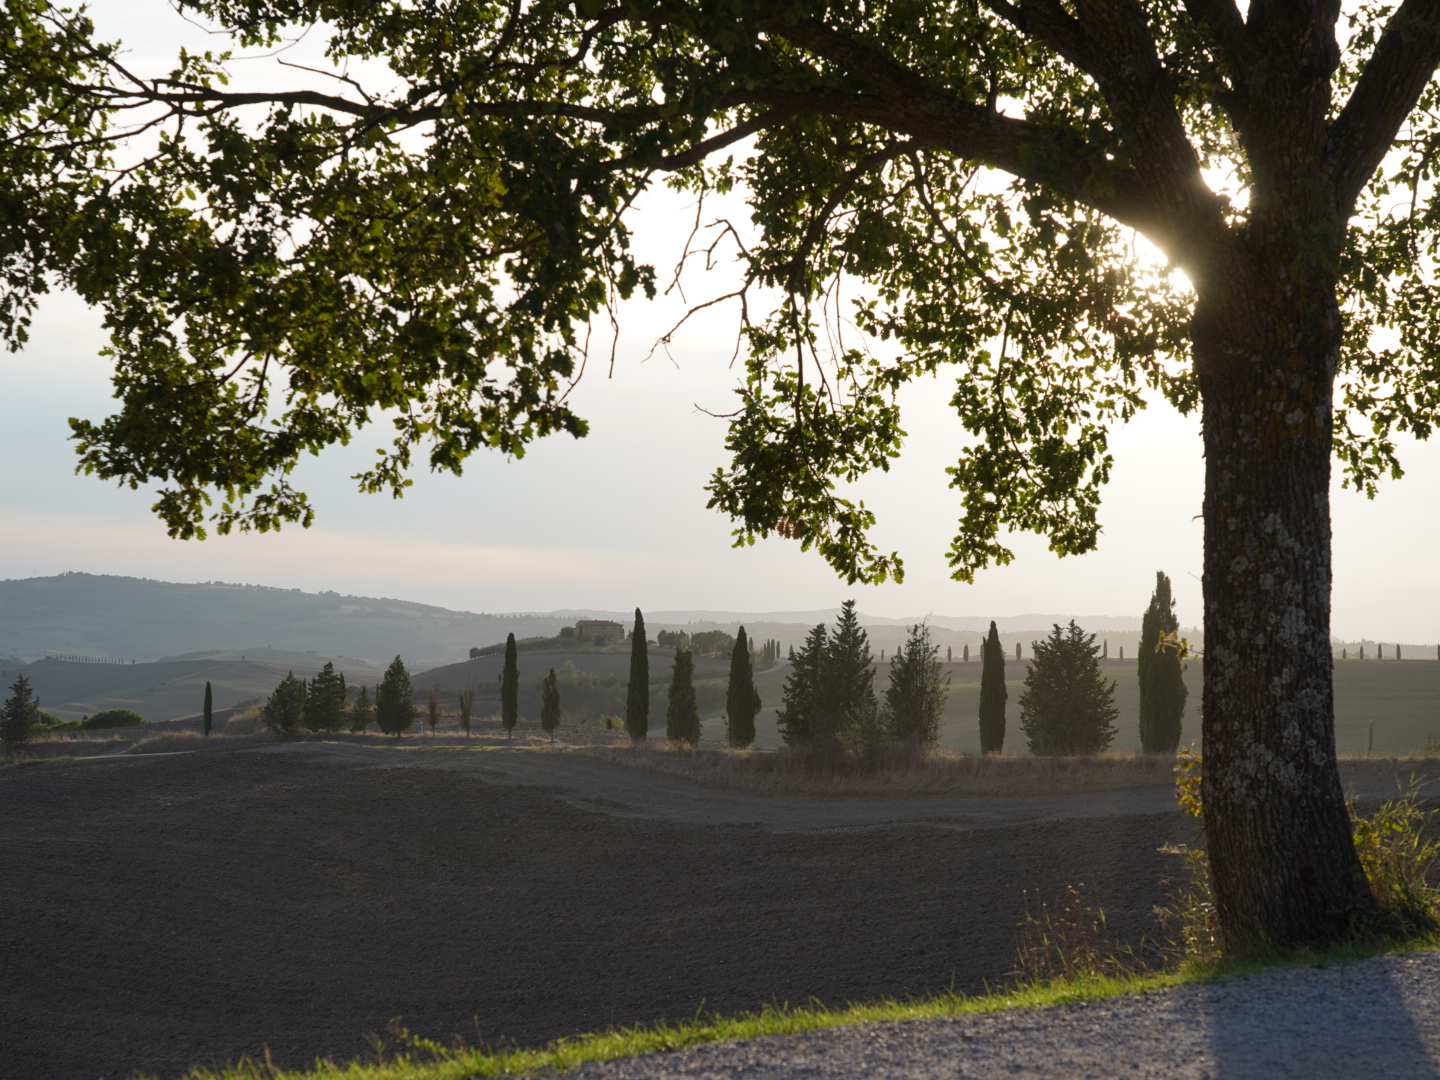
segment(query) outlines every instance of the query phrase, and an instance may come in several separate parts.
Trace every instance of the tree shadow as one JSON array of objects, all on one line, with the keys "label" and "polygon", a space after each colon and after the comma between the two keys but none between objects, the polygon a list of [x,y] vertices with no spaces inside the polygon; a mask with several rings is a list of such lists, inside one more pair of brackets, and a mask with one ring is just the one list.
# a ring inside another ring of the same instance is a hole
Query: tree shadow
[{"label": "tree shadow", "polygon": [[1275,1077],[1336,1078],[1375,1077],[1440,1080],[1440,1020],[1432,1006],[1440,970],[1431,958],[1397,956],[1321,968],[1270,969],[1251,978],[1215,987],[1201,1008],[1208,1023],[1214,1065],[1210,1080],[1270,1080]]}]

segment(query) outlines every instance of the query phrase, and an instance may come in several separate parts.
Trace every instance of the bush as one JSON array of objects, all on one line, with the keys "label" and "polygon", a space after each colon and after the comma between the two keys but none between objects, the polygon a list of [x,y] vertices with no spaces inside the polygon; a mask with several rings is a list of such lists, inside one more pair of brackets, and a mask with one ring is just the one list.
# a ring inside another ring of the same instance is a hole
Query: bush
[{"label": "bush", "polygon": [[911,627],[904,645],[896,650],[890,665],[890,681],[884,696],[890,736],[898,740],[912,739],[932,746],[938,742],[940,724],[948,692],[949,680],[937,658],[938,646],[932,643],[928,626],[922,623]]},{"label": "bush", "polygon": [[413,690],[410,676],[398,654],[389,666],[375,693],[375,718],[381,733],[398,736],[412,728],[417,711],[413,701]]},{"label": "bush", "polygon": [[87,730],[118,728],[146,724],[147,722],[142,716],[132,710],[120,708],[105,710],[95,714],[80,722],[79,728]]},{"label": "bush", "polygon": [[306,681],[296,678],[291,671],[277,686],[262,710],[262,719],[269,730],[279,735],[290,736],[298,731],[304,714],[307,694]]},{"label": "bush", "polygon": [[1021,726],[1027,738],[1029,751],[1035,755],[1089,755],[1104,752],[1116,734],[1113,722],[1119,712],[1114,706],[1115,683],[1106,681],[1100,669],[1095,635],[1086,635],[1072,620],[1064,631],[1057,623],[1048,639],[1034,643],[1034,655],[1020,700]]},{"label": "bush", "polygon": [[25,676],[20,674],[10,688],[13,692],[0,709],[0,743],[10,749],[17,749],[27,741],[38,727],[39,702]]},{"label": "bush", "polygon": [[697,655],[708,656],[729,656],[733,653],[737,639],[723,630],[712,630],[696,633],[691,637],[689,645],[691,651]]}]

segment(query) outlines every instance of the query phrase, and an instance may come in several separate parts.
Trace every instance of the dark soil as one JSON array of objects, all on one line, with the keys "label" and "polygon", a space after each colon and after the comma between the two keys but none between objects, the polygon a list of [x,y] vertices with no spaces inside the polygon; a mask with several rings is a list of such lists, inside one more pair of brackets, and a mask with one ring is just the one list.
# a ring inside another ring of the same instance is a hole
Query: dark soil
[{"label": "dark soil", "polygon": [[806,834],[635,821],[576,809],[541,789],[499,787],[439,769],[362,767],[290,754],[226,753],[34,765],[0,770],[0,1076],[20,1080],[122,1080],[140,1072],[171,1079],[193,1064],[217,1066],[268,1049],[279,1068],[366,1055],[365,1032],[379,1033],[393,1016],[430,1038],[532,1044],[597,1028],[816,999],[832,1003],[1001,984],[1012,967],[1026,888],[1052,900],[1080,881],[1119,939],[1134,941],[1154,927],[1152,910],[1176,861],[1155,851],[1162,842],[1189,837],[1188,820],[1169,814],[961,831],[914,824]]}]

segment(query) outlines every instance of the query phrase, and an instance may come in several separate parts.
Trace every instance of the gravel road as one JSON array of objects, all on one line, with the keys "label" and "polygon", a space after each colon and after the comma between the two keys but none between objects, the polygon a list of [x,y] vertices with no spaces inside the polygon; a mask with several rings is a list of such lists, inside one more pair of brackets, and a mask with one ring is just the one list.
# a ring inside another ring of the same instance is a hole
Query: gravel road
[{"label": "gravel road", "polygon": [[943,1020],[886,1023],[699,1047],[678,1053],[646,1055],[567,1073],[574,1080],[684,1079],[689,1080],[883,1077],[892,1080],[943,1078],[1045,1080],[1270,1080],[1274,1078],[1418,1080],[1440,1076],[1440,953],[1382,957],[1348,965],[1271,971],[1214,985],[1191,986],[1085,1004]]}]

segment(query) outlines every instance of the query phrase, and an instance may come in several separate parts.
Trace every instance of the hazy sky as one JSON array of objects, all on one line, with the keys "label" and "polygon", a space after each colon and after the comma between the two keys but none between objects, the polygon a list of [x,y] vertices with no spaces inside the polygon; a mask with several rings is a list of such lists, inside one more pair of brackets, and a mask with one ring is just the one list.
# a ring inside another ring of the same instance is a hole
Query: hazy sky
[{"label": "hazy sky", "polygon": [[[1157,404],[1113,438],[1117,464],[1102,512],[1101,550],[1083,558],[1056,559],[1039,538],[1017,537],[1015,564],[983,573],[972,587],[949,581],[944,557],[958,508],[943,469],[955,459],[963,433],[946,404],[951,392],[944,378],[912,387],[904,396],[908,448],[898,468],[859,487],[881,518],[877,539],[906,558],[906,583],[873,588],[847,587],[814,555],[779,539],[732,550],[728,520],[705,509],[704,482],[723,457],[724,423],[696,410],[728,411],[738,373],[728,368],[734,329],[733,310],[696,321],[664,355],[643,360],[657,337],[683,310],[678,299],[626,308],[613,379],[595,363],[573,398],[593,427],[585,441],[557,438],[536,445],[523,461],[476,457],[461,479],[420,474],[405,500],[358,496],[348,478],[369,459],[385,431],[302,466],[297,477],[319,508],[315,528],[267,535],[173,542],[147,510],[154,497],[74,475],[67,416],[103,417],[111,395],[98,317],[70,296],[48,300],[25,353],[0,356],[6,407],[0,438],[0,578],[78,570],[188,581],[213,579],[399,597],[482,611],[544,610],[563,607],[773,610],[824,608],[854,595],[862,610],[882,615],[1067,613],[1140,614],[1159,568],[1174,579],[1182,624],[1200,619],[1202,461],[1197,422]],[[1339,636],[1422,642],[1440,640],[1440,563],[1429,547],[1439,530],[1440,446],[1404,446],[1408,476],[1371,500],[1336,491],[1334,629]],[[136,44],[135,60],[166,54],[180,38],[168,7],[107,1],[93,7],[106,30]],[[657,192],[642,206],[640,246],[661,268],[674,265],[686,207],[672,196]],[[715,294],[723,283],[698,273],[688,280],[691,300]]]}]

